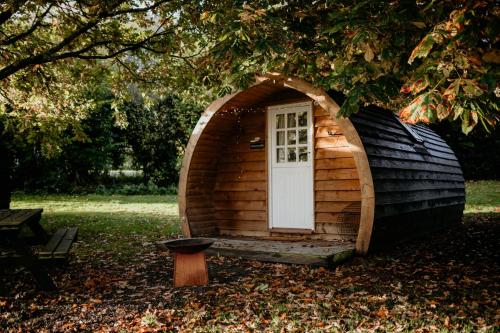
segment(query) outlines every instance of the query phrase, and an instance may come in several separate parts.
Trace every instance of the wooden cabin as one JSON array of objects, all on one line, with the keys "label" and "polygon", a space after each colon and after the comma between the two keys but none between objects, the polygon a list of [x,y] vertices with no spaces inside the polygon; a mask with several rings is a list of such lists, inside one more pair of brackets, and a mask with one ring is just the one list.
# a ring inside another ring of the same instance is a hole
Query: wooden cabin
[{"label": "wooden cabin", "polygon": [[218,99],[207,108],[196,126],[186,149],[179,184],[179,207],[184,237],[201,236],[267,240],[314,240],[351,242],[358,253],[366,253],[370,245],[375,246],[414,235],[423,230],[443,228],[460,220],[464,206],[464,180],[460,166],[450,147],[435,133],[425,126],[404,124],[392,112],[374,108],[365,108],[348,119],[336,117],[340,103],[323,90],[297,78],[270,75],[258,78],[256,84],[245,90]]}]

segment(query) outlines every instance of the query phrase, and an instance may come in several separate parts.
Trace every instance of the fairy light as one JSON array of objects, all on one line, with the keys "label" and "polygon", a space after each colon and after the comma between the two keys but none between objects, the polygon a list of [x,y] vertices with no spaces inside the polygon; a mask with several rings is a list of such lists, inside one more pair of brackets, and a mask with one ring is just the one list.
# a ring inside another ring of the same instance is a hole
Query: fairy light
[{"label": "fairy light", "polygon": [[221,119],[225,118],[230,119],[232,118],[235,119],[236,141],[236,147],[238,147],[236,154],[236,159],[239,165],[239,174],[237,177],[238,181],[242,179],[242,176],[245,170],[243,169],[242,164],[243,161],[239,147],[239,145],[244,134],[244,129],[242,126],[242,117],[249,114],[257,114],[266,112],[266,106],[254,106],[252,107],[229,107],[221,110],[215,113],[213,117]]}]

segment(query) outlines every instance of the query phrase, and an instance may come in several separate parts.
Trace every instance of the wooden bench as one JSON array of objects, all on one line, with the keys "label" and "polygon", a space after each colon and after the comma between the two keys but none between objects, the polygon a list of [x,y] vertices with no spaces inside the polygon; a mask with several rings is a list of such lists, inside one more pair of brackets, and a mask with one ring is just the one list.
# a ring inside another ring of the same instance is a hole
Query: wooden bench
[{"label": "wooden bench", "polygon": [[[60,229],[50,238],[39,222],[43,209],[4,209],[0,211],[0,269],[5,265],[22,265],[28,268],[32,272],[39,287],[44,290],[55,290],[56,288],[40,258],[54,260],[66,259],[73,242],[76,240],[78,229],[74,227]],[[32,250],[31,242],[27,242],[28,238],[22,235],[21,230],[25,226],[29,227],[34,235],[34,244],[40,244],[42,247],[37,256]]]},{"label": "wooden bench", "polygon": [[48,242],[38,253],[38,259],[50,259],[63,260],[67,258],[70,249],[73,243],[77,240],[78,227],[71,227],[69,228],[62,228],[57,230],[53,235]]}]

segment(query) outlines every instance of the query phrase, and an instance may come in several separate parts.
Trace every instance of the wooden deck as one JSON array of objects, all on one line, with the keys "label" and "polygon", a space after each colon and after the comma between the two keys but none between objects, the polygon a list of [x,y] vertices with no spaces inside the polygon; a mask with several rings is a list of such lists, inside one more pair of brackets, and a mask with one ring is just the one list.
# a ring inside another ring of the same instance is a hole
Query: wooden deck
[{"label": "wooden deck", "polygon": [[206,250],[207,255],[218,256],[240,257],[247,259],[262,261],[323,266],[329,266],[338,264],[354,256],[355,244],[352,242],[328,241],[289,241],[269,240],[242,238],[215,238],[215,242],[212,247]]}]

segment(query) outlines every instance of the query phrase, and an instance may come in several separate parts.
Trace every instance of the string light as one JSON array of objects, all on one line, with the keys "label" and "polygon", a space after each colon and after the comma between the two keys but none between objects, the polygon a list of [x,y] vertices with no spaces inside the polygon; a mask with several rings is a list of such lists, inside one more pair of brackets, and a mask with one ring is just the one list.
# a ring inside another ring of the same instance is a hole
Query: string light
[{"label": "string light", "polygon": [[242,175],[243,175],[245,171],[242,166],[243,160],[241,154],[241,150],[239,146],[242,138],[244,134],[244,129],[242,126],[242,117],[249,114],[261,114],[265,113],[267,108],[264,106],[255,106],[251,107],[230,107],[220,110],[213,115],[212,118],[227,119],[234,119],[235,123],[235,137],[237,150],[236,153],[236,160],[240,169],[235,171],[240,173],[237,177],[238,181],[242,179]]},{"label": "string light", "polygon": [[260,107],[256,106],[258,107],[234,107],[221,110],[215,113],[213,117],[233,116],[237,116],[243,114],[250,114],[263,113],[267,110],[266,109],[265,107]]}]

